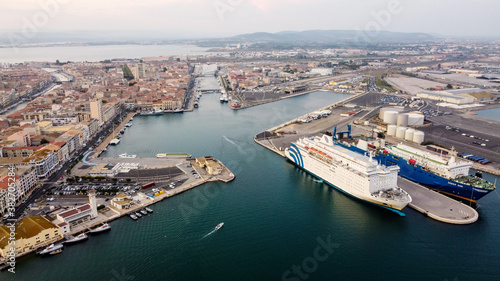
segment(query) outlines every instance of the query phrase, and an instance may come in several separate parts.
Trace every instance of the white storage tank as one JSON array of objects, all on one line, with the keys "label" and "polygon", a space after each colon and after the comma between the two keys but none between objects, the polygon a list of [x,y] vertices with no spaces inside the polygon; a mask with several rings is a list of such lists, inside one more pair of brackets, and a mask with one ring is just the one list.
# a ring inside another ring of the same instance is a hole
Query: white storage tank
[{"label": "white storage tank", "polygon": [[399,114],[398,117],[397,122],[397,126],[405,127],[408,126],[408,114],[404,113],[403,114]]},{"label": "white storage tank", "polygon": [[403,139],[405,137],[405,133],[407,129],[406,127],[397,127],[396,133],[396,137]]},{"label": "white storage tank", "polygon": [[420,131],[415,131],[413,135],[413,142],[417,143],[418,144],[422,144],[420,143],[424,142],[424,136],[425,136],[424,132]]},{"label": "white storage tank", "polygon": [[403,108],[391,107],[384,107],[379,110],[379,118],[382,120],[384,120],[385,112],[388,111],[395,111],[400,113],[404,111],[404,109]]},{"label": "white storage tank", "polygon": [[383,122],[389,124],[396,124],[397,122],[398,114],[400,114],[396,111],[385,111],[384,116]]},{"label": "white storage tank", "polygon": [[387,134],[390,136],[396,136],[396,134],[397,126],[395,125],[389,125],[387,128]]},{"label": "white storage tank", "polygon": [[424,121],[424,115],[416,113],[409,113],[408,116],[408,126],[418,126],[423,125]]},{"label": "white storage tank", "polygon": [[415,130],[410,128],[411,129],[407,129],[405,133],[405,140],[409,141],[413,141],[413,137]]}]

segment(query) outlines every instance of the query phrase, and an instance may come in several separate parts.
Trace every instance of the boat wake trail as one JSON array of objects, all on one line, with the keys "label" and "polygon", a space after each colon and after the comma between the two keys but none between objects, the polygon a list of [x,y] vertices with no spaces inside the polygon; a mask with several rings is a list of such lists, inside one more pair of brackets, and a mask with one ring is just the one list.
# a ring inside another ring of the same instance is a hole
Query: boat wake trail
[{"label": "boat wake trail", "polygon": [[214,233],[216,230],[215,229],[213,230],[201,238],[202,239],[203,239]]},{"label": "boat wake trail", "polygon": [[238,147],[240,146],[234,142],[227,137],[225,136],[223,136],[223,138],[232,144]]}]

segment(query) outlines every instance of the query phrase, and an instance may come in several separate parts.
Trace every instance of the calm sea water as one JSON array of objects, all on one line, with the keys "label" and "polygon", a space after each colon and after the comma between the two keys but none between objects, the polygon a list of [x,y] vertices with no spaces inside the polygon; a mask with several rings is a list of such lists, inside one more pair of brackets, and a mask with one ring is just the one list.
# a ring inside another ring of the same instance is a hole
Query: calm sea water
[{"label": "calm sea water", "polygon": [[500,120],[500,108],[492,108],[494,109],[489,109],[485,110],[475,111],[476,114],[480,116],[485,117],[492,119]]},{"label": "calm sea water", "polygon": [[18,63],[28,61],[49,61],[54,62],[59,59],[61,62],[72,61],[87,61],[92,62],[115,58],[125,58],[130,59],[157,56],[184,55],[195,55],[206,54],[206,48],[190,45],[104,45],[102,46],[77,46],[55,47],[38,47],[16,48],[0,48],[0,63]]},{"label": "calm sea water", "polygon": [[[409,208],[405,209],[406,217],[401,217],[387,210],[363,203],[347,196],[316,180],[284,159],[253,142],[253,134],[347,97],[342,94],[320,92],[238,111],[231,111],[226,104],[220,104],[218,94],[203,95],[198,109],[191,113],[136,117],[118,146],[109,148],[108,156],[113,157],[125,152],[143,157],[154,157],[156,153],[173,152],[188,152],[194,156],[213,155],[224,162],[236,175],[236,179],[228,184],[210,183],[153,205],[154,213],[135,222],[127,217],[111,222],[112,228],[110,232],[93,237],[89,241],[66,248],[62,254],[45,258],[32,255],[19,259],[16,275],[0,272],[0,280],[275,280],[498,280],[500,276],[500,217],[500,197],[494,192],[482,199],[479,209],[480,220],[471,225],[459,226],[440,223],[424,216]],[[328,241],[332,244],[330,252],[315,250]],[[220,221],[226,224],[219,232],[209,234]]]}]

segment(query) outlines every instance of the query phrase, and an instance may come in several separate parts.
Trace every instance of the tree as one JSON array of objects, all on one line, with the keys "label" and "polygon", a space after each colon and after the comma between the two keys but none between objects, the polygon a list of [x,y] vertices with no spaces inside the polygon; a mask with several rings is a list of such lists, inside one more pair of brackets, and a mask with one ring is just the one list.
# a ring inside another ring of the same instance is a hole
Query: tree
[{"label": "tree", "polygon": [[41,145],[46,144],[50,142],[44,138],[43,137],[40,143],[43,144]]},{"label": "tree", "polygon": [[452,89],[454,87],[450,84],[446,84],[448,85],[446,86],[448,89]]}]

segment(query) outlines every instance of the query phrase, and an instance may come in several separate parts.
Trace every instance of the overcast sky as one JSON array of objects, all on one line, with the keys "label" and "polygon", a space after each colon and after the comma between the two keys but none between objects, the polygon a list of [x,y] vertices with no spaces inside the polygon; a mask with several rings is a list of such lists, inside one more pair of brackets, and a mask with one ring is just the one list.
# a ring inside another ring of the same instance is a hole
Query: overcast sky
[{"label": "overcast sky", "polygon": [[0,29],[12,31],[20,31],[30,25],[34,26],[40,31],[76,31],[83,30],[116,31],[160,31],[176,37],[217,37],[262,31],[273,32],[290,30],[329,29],[374,29],[379,28],[390,31],[411,32],[421,32],[451,36],[489,36],[500,37],[500,0],[312,0],[0,0]]}]

